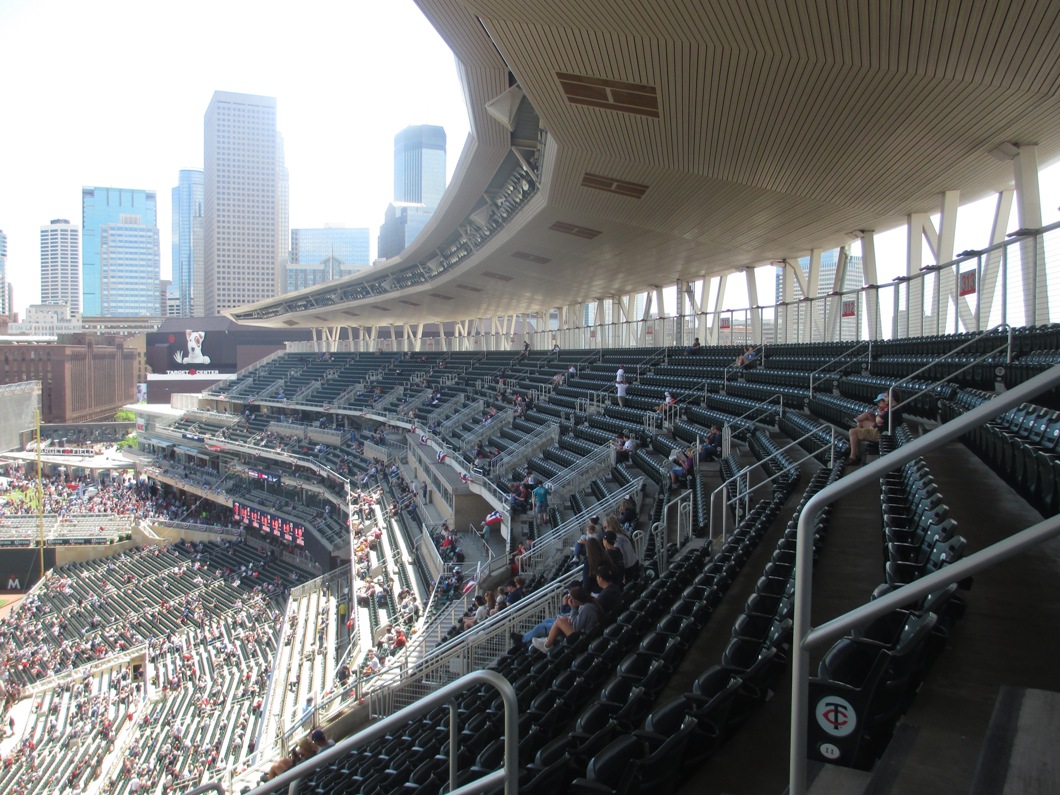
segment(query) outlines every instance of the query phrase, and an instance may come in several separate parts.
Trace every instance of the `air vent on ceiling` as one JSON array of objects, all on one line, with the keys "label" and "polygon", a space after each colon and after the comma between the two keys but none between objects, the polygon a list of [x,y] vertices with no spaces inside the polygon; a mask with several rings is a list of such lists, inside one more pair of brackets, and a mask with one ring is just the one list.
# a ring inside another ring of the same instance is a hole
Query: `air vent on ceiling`
[{"label": "air vent on ceiling", "polygon": [[348,310],[343,310],[343,314],[347,316],[355,318],[360,316],[360,314],[359,313]]},{"label": "air vent on ceiling", "polygon": [[387,312],[391,311],[391,309],[387,307],[379,305],[376,305],[371,308],[378,310],[379,311]]},{"label": "air vent on ceiling", "polygon": [[299,325],[299,321],[293,320],[286,320],[282,322],[286,325],[290,327],[291,327]]},{"label": "air vent on ceiling", "polygon": [[400,303],[410,306],[415,307],[419,307],[422,305],[421,304],[407,300],[401,299]]},{"label": "air vent on ceiling", "polygon": [[331,318],[320,315],[315,315],[314,318],[326,324],[331,322]]},{"label": "air vent on ceiling", "polygon": [[506,282],[512,281],[513,277],[504,274],[500,274],[492,272],[484,271],[482,275],[499,281]]},{"label": "air vent on ceiling", "polygon": [[456,288],[471,292],[479,293],[483,291],[479,288],[464,284],[456,284]]},{"label": "air vent on ceiling", "polygon": [[657,90],[654,86],[566,73],[556,72],[569,103],[658,118],[659,112]]},{"label": "air vent on ceiling", "polygon": [[648,185],[587,173],[583,174],[582,187],[613,193],[623,196],[640,199],[648,189]]},{"label": "air vent on ceiling", "polygon": [[435,298],[442,300],[446,300],[448,301],[455,300],[453,297],[446,295],[438,293],[432,293],[428,294]]},{"label": "air vent on ceiling", "polygon": [[551,262],[553,260],[541,256],[521,251],[517,251],[512,254],[512,257],[528,261],[537,264],[546,264]]},{"label": "air vent on ceiling", "polygon": [[601,231],[557,221],[549,227],[550,230],[560,232],[587,239],[593,239],[601,234]]}]

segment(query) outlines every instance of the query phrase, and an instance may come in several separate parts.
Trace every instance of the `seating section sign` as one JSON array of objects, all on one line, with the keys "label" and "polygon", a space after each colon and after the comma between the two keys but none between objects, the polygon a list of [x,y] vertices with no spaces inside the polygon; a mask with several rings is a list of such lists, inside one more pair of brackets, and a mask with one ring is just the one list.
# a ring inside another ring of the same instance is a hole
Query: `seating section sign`
[{"label": "seating section sign", "polygon": [[976,270],[970,270],[959,274],[959,295],[964,296],[976,293]]}]

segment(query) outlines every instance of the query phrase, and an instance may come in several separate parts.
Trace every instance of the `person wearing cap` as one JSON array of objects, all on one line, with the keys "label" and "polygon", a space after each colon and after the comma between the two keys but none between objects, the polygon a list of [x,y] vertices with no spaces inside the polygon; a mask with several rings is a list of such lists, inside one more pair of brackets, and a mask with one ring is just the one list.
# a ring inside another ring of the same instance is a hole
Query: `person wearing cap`
[{"label": "person wearing cap", "polygon": [[879,442],[880,434],[888,427],[888,416],[890,409],[890,403],[887,393],[881,393],[876,396],[876,408],[867,410],[855,418],[855,426],[849,430],[850,449],[850,457],[847,462],[848,465],[857,465],[859,461],[859,445],[861,441]]},{"label": "person wearing cap", "polygon": [[655,411],[658,416],[665,416],[669,408],[677,403],[671,392],[667,390],[665,392],[663,401],[658,405]]},{"label": "person wearing cap", "polygon": [[625,379],[625,372],[624,365],[619,367],[616,373],[615,383],[618,402],[620,406],[624,406],[625,399],[628,385]]},{"label": "person wearing cap", "polygon": [[569,615],[560,615],[553,621],[546,638],[536,637],[530,642],[537,651],[547,652],[560,636],[567,637],[576,633],[587,633],[600,624],[602,617],[601,611],[594,598],[582,586],[573,586],[564,600],[571,608]]}]

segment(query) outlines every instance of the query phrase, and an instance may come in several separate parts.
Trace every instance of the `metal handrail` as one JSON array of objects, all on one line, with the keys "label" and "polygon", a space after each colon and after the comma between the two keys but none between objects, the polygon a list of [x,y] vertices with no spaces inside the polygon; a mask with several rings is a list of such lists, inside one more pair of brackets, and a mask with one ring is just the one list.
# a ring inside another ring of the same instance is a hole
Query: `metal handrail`
[{"label": "metal handrail", "polygon": [[[716,495],[722,491],[727,486],[741,477],[746,475],[777,457],[785,451],[799,444],[808,438],[820,432],[822,428],[818,427],[774,452],[767,457],[737,472],[719,485],[711,495],[710,514],[713,518]],[[726,524],[723,511],[723,537],[725,532]],[[833,446],[834,444],[834,428],[833,430]]]},{"label": "metal handrail", "polygon": [[[999,324],[998,326],[983,332],[943,355],[938,357],[923,367],[888,387],[888,433],[893,432],[893,410],[909,403],[939,385],[945,382],[1002,350],[1008,350],[1007,358],[1011,363],[1012,328],[1006,324]],[[909,382],[917,375],[930,369],[956,352],[978,341],[987,335],[996,331],[1001,328],[1007,328],[1007,338],[1006,343],[984,354],[974,361],[951,373],[910,397],[904,400],[896,406],[893,405],[894,390],[903,384]]]},{"label": "metal handrail", "polygon": [[[736,497],[725,501],[722,506],[722,541],[726,539],[728,514],[724,511],[725,507],[741,499],[745,500],[745,509],[751,493],[778,478],[782,473],[775,473],[752,487],[748,485],[747,490]],[[749,474],[754,467],[749,467],[737,473],[711,494],[711,517],[713,517],[714,505],[714,497],[729,483]],[[830,427],[830,455],[829,467],[834,466],[836,434],[834,427]],[[794,461],[796,465],[815,457],[825,450],[823,446],[815,451],[806,451],[806,455]],[[819,427],[791,444],[799,444],[820,431]],[[768,458],[757,463],[761,464],[773,458],[781,451],[777,451]]]},{"label": "metal handrail", "polygon": [[[503,782],[506,795],[518,795],[518,711],[517,696],[510,682],[498,672],[479,669],[441,687],[401,710],[382,719],[251,791],[247,795],[274,795],[286,789],[289,795],[297,795],[304,777],[324,766],[340,760],[359,747],[405,726],[409,721],[445,704],[450,707],[449,770],[449,792],[453,795],[484,791]],[[504,767],[457,788],[458,730],[457,695],[471,688],[483,684],[491,686],[500,693],[504,706]],[[211,782],[195,791],[204,792],[212,789],[224,793],[219,783]]]},{"label": "metal handrail", "polygon": [[447,432],[458,423],[462,423],[465,419],[482,410],[485,404],[481,399],[477,399],[466,406],[445,420],[437,429],[437,433],[441,434]]},{"label": "metal handrail", "polygon": [[580,461],[562,472],[554,478],[545,482],[550,492],[560,491],[576,478],[582,475],[585,471],[599,466],[605,460],[609,461],[613,450],[613,445],[609,442],[602,445],[595,451],[584,457]]},{"label": "metal handrail", "polygon": [[[865,355],[871,367],[872,344],[872,340],[867,340],[860,343],[844,353],[835,357],[810,374],[809,379],[809,387],[810,397],[812,400],[815,381],[813,377],[826,369],[836,362],[851,355],[860,348],[868,346],[868,349]],[[859,355],[858,359],[862,358]]]},{"label": "metal handrail", "polygon": [[778,417],[783,416],[783,410],[784,406],[783,402],[784,396],[782,393],[775,393],[762,401],[757,405],[734,419],[729,421],[729,425],[733,424],[743,419],[756,412],[760,412],[764,406],[769,404],[775,398],[780,398],[779,407],[782,411]]},{"label": "metal handrail", "polygon": [[527,451],[533,448],[549,437],[553,437],[553,441],[558,440],[559,426],[554,423],[549,423],[525,436],[506,450],[502,452],[491,460],[491,472],[499,471],[511,459],[527,457]]},{"label": "metal handrail", "polygon": [[796,545],[794,620],[793,626],[794,648],[792,671],[792,693],[788,792],[792,795],[805,795],[807,764],[806,752],[810,665],[809,656],[810,649],[832,637],[849,625],[863,622],[881,611],[889,612],[894,603],[903,604],[919,595],[960,580],[969,573],[992,565],[1060,532],[1060,522],[1054,517],[935,572],[815,629],[811,623],[814,524],[824,508],[857,489],[910,461],[984,424],[1046,390],[1060,385],[1060,364],[1047,370],[901,447],[821,490],[807,502],[799,519]]}]

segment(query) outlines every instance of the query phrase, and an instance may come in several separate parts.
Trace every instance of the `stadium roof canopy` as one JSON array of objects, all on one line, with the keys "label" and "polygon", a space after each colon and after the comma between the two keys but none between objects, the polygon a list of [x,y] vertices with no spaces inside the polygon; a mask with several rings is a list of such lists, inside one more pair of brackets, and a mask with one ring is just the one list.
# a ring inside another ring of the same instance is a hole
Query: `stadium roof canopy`
[{"label": "stadium roof canopy", "polygon": [[[857,0],[615,0],[606,4],[548,0],[416,0],[457,56],[473,130],[441,206],[424,232],[402,255],[348,278],[226,313],[241,322],[279,326],[378,325],[508,315],[629,293],[768,263],[851,242],[863,230],[893,228],[915,212],[938,212],[941,192],[959,189],[963,202],[1012,186],[1014,154],[1032,144],[1040,167],[1060,157],[1060,4],[1052,0],[910,0],[871,4]],[[522,203],[503,220],[495,213],[514,188]]]}]

